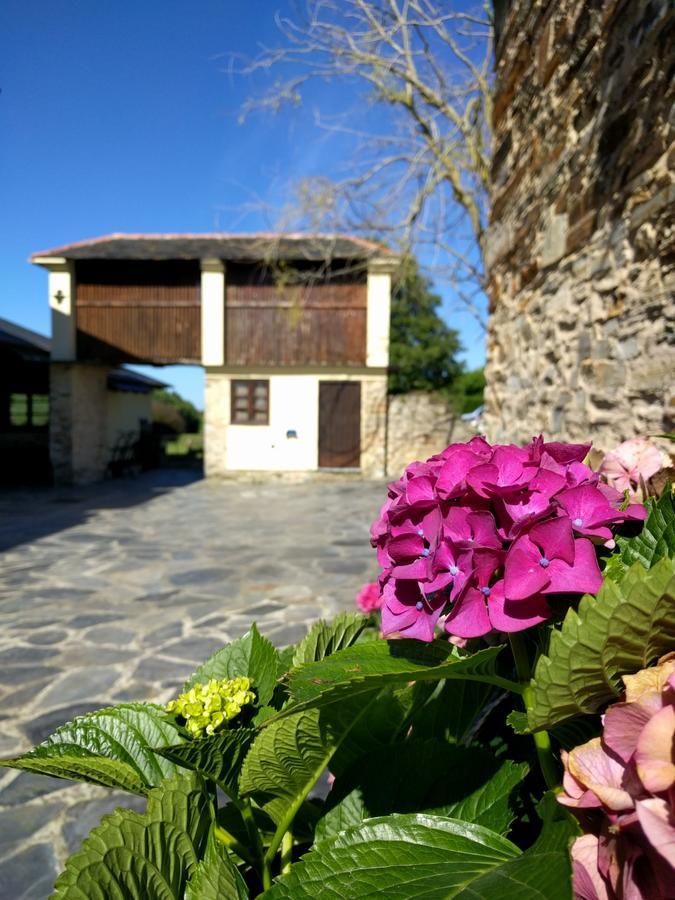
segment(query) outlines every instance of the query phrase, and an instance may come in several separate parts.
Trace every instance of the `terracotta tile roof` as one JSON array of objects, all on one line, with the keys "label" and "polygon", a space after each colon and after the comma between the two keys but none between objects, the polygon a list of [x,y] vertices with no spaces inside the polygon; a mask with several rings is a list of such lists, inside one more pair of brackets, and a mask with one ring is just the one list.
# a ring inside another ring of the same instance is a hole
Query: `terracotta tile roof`
[{"label": "terracotta tile roof", "polygon": [[73,260],[96,259],[123,260],[191,260],[211,258],[234,262],[247,262],[276,259],[319,261],[334,259],[367,259],[371,257],[393,257],[393,252],[384,245],[355,236],[343,235],[289,233],[280,234],[266,233],[149,234],[120,234],[116,233],[32,253],[30,260],[35,261],[42,257],[62,257]]}]

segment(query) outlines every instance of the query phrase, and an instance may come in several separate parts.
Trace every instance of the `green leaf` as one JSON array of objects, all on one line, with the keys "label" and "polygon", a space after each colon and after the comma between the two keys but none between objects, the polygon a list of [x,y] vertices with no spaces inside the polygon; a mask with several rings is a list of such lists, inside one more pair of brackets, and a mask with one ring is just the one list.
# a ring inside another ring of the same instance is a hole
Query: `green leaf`
[{"label": "green leaf", "polygon": [[566,846],[534,849],[523,854],[508,840],[483,827],[448,818],[416,814],[371,819],[319,843],[264,894],[265,900],[313,900],[318,896],[351,900],[363,900],[377,896],[407,900],[447,900],[451,898],[501,900],[509,896],[523,900],[567,900],[571,897],[570,868]]},{"label": "green leaf", "polygon": [[[487,827],[503,835],[507,832],[513,817],[509,804],[509,798],[514,788],[526,776],[528,765],[499,761],[489,752],[479,747],[460,747],[434,740],[426,741],[407,741],[385,749],[380,755],[358,759],[342,777],[338,777],[327,799],[327,811],[316,826],[316,841],[358,824],[363,819],[397,813],[426,812],[464,820]],[[451,773],[440,778],[438,773]]]},{"label": "green leaf", "polygon": [[655,659],[675,646],[675,561],[663,559],[647,571],[637,562],[618,584],[606,579],[597,596],[584,596],[577,611],[569,609],[560,630],[552,630],[548,655],[540,657],[536,666],[529,699],[528,719],[532,730],[548,729],[571,716],[596,712],[602,704],[616,699],[622,691],[620,677],[644,668]]},{"label": "green leaf", "polygon": [[366,721],[370,711],[376,707],[379,691],[375,690],[366,696],[362,694],[323,710],[314,709],[298,712],[287,717],[278,718],[261,730],[244,762],[239,783],[241,793],[253,796],[256,801],[278,825],[294,815],[329,763],[334,754],[361,720]]},{"label": "green leaf", "polygon": [[[331,703],[347,692],[352,695],[357,692],[380,688],[388,684],[415,681],[449,679],[474,680],[511,687],[515,686],[496,675],[495,662],[502,646],[486,648],[470,656],[462,656],[449,642],[440,640],[428,644],[413,640],[383,640],[353,646],[339,651],[321,661],[304,665],[290,673],[289,687],[291,696],[295,703],[306,707]],[[292,705],[291,711],[298,708]]]},{"label": "green leaf", "polygon": [[201,780],[189,774],[173,777],[149,793],[146,815],[120,809],[105,817],[84,841],[80,850],[70,857],[55,886],[54,900],[106,900],[119,897],[128,900],[178,900],[183,897],[188,880],[194,875],[205,846],[212,816],[212,805]]},{"label": "green leaf", "polygon": [[647,570],[654,566],[661,559],[675,557],[675,500],[670,491],[666,490],[658,501],[650,497],[646,502],[648,517],[638,535],[631,537],[616,537],[617,552],[610,557],[605,568],[605,575],[618,582],[630,566],[639,561]]},{"label": "green leaf", "polygon": [[217,651],[199,667],[185,684],[186,691],[196,683],[207,681],[212,678],[222,680],[246,675],[252,679],[259,705],[263,706],[269,703],[276,685],[279,656],[277,651],[269,640],[261,636],[254,624],[245,635]]},{"label": "green leaf", "polygon": [[357,613],[343,612],[335,617],[329,624],[322,620],[316,622],[308,634],[298,643],[293,654],[292,665],[297,667],[303,664],[318,661],[338,651],[354,644],[369,622],[368,617]]},{"label": "green leaf", "polygon": [[512,729],[515,734],[521,735],[530,733],[527,712],[516,710],[512,710],[506,718],[506,722]]},{"label": "green leaf", "polygon": [[247,900],[249,894],[245,883],[234,862],[225,847],[217,841],[211,828],[203,859],[199,862],[190,881],[186,887],[185,900]]},{"label": "green leaf", "polygon": [[199,739],[186,742],[180,745],[156,749],[157,753],[176,764],[198,772],[205,777],[214,781],[231,797],[238,797],[238,779],[241,768],[257,731],[253,728],[234,728],[221,730],[210,736],[205,736]]},{"label": "green leaf", "polygon": [[504,694],[492,685],[478,682],[449,680],[442,682],[435,686],[433,695],[425,704],[420,706],[412,718],[411,727],[416,738],[436,737],[452,742],[468,745],[486,717],[488,717],[495,704],[503,698]]},{"label": "green leaf", "polygon": [[43,743],[19,757],[0,761],[0,765],[57,777],[90,782],[143,795],[152,787],[178,771],[175,764],[156,755],[152,748],[163,748],[183,741],[180,731],[168,718],[163,708],[152,704],[132,703],[103,709],[81,716],[62,726]]}]

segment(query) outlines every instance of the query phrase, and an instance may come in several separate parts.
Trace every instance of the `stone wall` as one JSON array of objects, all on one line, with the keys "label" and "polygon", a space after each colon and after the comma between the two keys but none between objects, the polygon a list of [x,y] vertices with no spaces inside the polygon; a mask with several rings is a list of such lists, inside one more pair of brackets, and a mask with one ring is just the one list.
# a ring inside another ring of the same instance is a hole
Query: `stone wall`
[{"label": "stone wall", "polygon": [[497,46],[492,212],[487,249],[491,315],[489,324],[485,428],[492,440],[525,440],[537,432],[570,440],[591,438],[604,449],[633,434],[675,429],[675,148],[674,144],[675,16],[670,0],[513,0],[505,18]]},{"label": "stone wall", "polygon": [[363,476],[371,478],[381,478],[385,476],[386,433],[387,429],[387,375],[365,377],[361,383],[361,469]]},{"label": "stone wall", "polygon": [[108,454],[106,443],[106,411],[108,366],[92,364],[52,362],[50,368],[50,423],[49,427],[50,451],[54,480],[58,484],[84,484],[104,478]]},{"label": "stone wall", "polygon": [[398,478],[409,463],[415,460],[425,460],[444,449],[451,442],[468,440],[477,432],[458,417],[445,399],[441,395],[415,391],[389,397],[387,449],[387,475],[392,478]]}]

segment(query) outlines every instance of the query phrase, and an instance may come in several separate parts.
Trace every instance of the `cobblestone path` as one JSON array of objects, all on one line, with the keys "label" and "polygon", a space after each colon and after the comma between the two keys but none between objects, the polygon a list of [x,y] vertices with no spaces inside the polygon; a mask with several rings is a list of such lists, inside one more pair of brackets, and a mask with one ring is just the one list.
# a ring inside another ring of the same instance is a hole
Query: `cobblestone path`
[{"label": "cobblestone path", "polygon": [[[196,480],[188,473],[161,471],[128,481],[111,482],[89,488],[5,493],[0,500],[0,756],[10,756],[26,750],[73,716],[119,701],[143,699],[165,703],[202,659],[226,642],[243,634],[253,620],[279,647],[297,640],[315,620],[352,607],[357,588],[376,574],[374,554],[368,543],[368,527],[384,497],[384,484],[341,478],[297,481],[225,482]],[[141,799],[95,787],[0,769],[0,897],[10,900],[40,900],[47,897],[66,856],[75,850],[101,816],[119,805],[143,807]]]}]

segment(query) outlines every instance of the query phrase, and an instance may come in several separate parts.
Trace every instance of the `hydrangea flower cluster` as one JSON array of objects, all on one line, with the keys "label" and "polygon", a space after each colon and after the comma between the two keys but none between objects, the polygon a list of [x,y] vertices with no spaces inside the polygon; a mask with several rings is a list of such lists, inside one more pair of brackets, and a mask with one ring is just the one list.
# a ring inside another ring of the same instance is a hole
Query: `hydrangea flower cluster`
[{"label": "hydrangea flower cluster", "polygon": [[600,481],[598,475],[582,462],[591,446],[546,442],[538,436],[528,446],[494,445],[477,436],[465,444],[453,444],[425,462],[415,462],[407,467],[401,479],[389,485],[388,498],[371,528],[371,543],[375,546],[382,571],[379,580],[382,597],[382,634],[396,634],[430,642],[443,615],[445,631],[458,638],[477,638],[492,631],[517,632],[550,618],[549,596],[598,592],[602,580],[594,543],[606,543],[612,547],[613,527],[630,519],[644,520],[647,511],[637,503],[622,510],[624,495]]},{"label": "hydrangea flower cluster", "polygon": [[675,897],[675,661],[671,660],[623,679],[627,689],[625,702],[608,707],[603,720],[603,735],[563,755],[565,767],[564,792],[557,798],[560,803],[573,808],[591,830],[575,841],[572,848],[574,896],[586,900],[617,900],[623,898],[652,900]]},{"label": "hydrangea flower cluster", "polygon": [[166,707],[167,711],[175,714],[185,720],[185,728],[193,738],[200,738],[204,732],[210,736],[224,723],[238,716],[243,706],[254,702],[255,694],[250,690],[252,682],[250,678],[242,677],[220,680],[212,679],[205,683],[197,683],[189,690],[168,703]]}]

